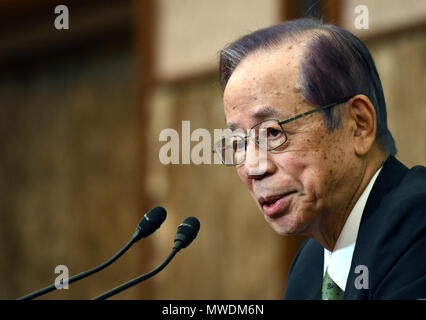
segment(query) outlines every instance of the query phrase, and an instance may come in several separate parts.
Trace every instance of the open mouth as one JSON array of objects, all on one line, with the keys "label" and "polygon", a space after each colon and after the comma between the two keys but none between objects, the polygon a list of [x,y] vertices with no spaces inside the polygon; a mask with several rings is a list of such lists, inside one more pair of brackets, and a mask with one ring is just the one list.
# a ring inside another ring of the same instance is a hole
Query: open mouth
[{"label": "open mouth", "polygon": [[276,196],[264,198],[263,197],[259,199],[259,202],[262,207],[264,206],[269,207],[273,205],[274,204],[285,195],[280,195]]},{"label": "open mouth", "polygon": [[276,218],[275,217],[280,215],[281,210],[286,204],[288,201],[288,197],[292,194],[296,192],[294,191],[290,192],[288,192],[284,194],[267,197],[266,198],[262,197],[258,200],[261,207],[266,215],[272,218]]}]

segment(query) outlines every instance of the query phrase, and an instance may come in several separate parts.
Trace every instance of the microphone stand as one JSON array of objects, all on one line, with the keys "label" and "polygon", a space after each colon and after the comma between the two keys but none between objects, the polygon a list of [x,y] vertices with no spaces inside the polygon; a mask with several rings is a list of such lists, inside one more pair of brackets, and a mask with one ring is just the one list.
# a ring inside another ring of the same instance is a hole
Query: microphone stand
[{"label": "microphone stand", "polygon": [[167,258],[158,267],[151,271],[138,277],[123,284],[107,292],[92,299],[93,300],[102,300],[106,299],[127,289],[153,276],[160,272],[160,271],[166,267],[180,249],[181,248],[173,248],[171,252]]},{"label": "microphone stand", "polygon": [[[137,231],[130,241],[118,252],[112,257],[104,263],[90,270],[83,272],[72,277],[68,279],[68,283],[70,284],[74,282],[89,276],[107,267],[115,261],[122,255],[137,241],[136,237],[138,233]],[[57,289],[56,285],[51,285],[41,289],[19,298],[16,300],[29,300],[40,296]]]},{"label": "microphone stand", "polygon": [[179,251],[183,248],[187,247],[196,237],[198,233],[200,227],[200,223],[197,218],[193,217],[188,217],[182,222],[178,228],[175,238],[174,245],[171,252],[168,257],[164,260],[162,264],[150,272],[142,275],[119,286],[97,297],[93,298],[93,300],[102,300],[112,296],[141,282],[155,275],[165,268],[175,255]]}]

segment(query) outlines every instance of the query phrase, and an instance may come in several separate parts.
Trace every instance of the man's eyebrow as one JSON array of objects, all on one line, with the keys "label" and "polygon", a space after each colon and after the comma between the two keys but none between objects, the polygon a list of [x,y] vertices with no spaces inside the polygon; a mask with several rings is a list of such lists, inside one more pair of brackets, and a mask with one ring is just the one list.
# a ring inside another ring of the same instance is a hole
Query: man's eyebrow
[{"label": "man's eyebrow", "polygon": [[275,117],[279,115],[281,115],[281,113],[271,106],[266,106],[261,108],[260,108],[254,112],[251,116],[253,118],[260,118]]},{"label": "man's eyebrow", "polygon": [[[256,110],[250,117],[254,119],[258,119],[259,120],[267,118],[276,118],[280,120],[286,119],[290,117],[290,115],[285,112],[283,112],[271,106],[265,106]],[[231,122],[227,124],[227,129],[229,129],[232,131],[238,128],[238,123]]]},{"label": "man's eyebrow", "polygon": [[290,117],[290,115],[284,111],[278,110],[275,108],[271,106],[266,106],[260,108],[254,112],[251,116],[251,118],[261,119],[270,118],[276,118],[280,120],[286,119]]}]

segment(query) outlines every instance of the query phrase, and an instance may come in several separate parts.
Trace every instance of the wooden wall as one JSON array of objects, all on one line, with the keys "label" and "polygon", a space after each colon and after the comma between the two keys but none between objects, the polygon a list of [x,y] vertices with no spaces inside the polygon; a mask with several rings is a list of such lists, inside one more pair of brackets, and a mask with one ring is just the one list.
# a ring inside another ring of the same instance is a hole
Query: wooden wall
[{"label": "wooden wall", "polygon": [[[0,45],[0,192],[1,196],[0,207],[1,218],[0,229],[0,299],[13,299],[52,283],[57,276],[54,272],[56,265],[67,265],[71,276],[104,262],[114,254],[129,240],[142,216],[141,212],[151,206],[143,201],[140,134],[141,116],[137,84],[138,77],[131,35],[131,2],[104,2],[102,8],[94,9],[93,2],[83,4],[78,1],[69,6],[71,15],[70,30],[61,32],[53,28],[53,5],[51,0],[46,7],[40,1],[35,8],[22,5],[18,10],[10,3],[10,13],[5,6],[0,13],[7,28],[2,30]],[[71,289],[48,294],[46,299],[88,299],[139,274],[150,257],[149,242],[145,242],[132,249],[118,264],[112,265],[109,270],[73,285]],[[37,30],[37,43],[31,36],[31,30]],[[134,292],[123,293],[122,298],[134,296]],[[39,17],[34,12],[44,13]]]},{"label": "wooden wall", "polygon": [[[0,143],[2,154],[1,158],[0,209],[2,215],[0,248],[3,253],[0,260],[0,298],[13,298],[54,281],[54,266],[61,264],[68,265],[71,274],[76,274],[102,262],[111,256],[130,239],[140,218],[141,171],[139,167],[138,112],[134,87],[134,64],[128,49],[108,53],[96,52],[81,59],[60,60],[45,66],[35,67],[17,75],[9,74],[0,81],[0,114],[2,133]],[[95,281],[86,280],[86,284],[50,297],[87,298],[117,284],[121,272],[125,279],[139,270],[142,254],[126,260],[108,275],[100,274]]]},{"label": "wooden wall", "polygon": [[372,53],[381,78],[387,104],[388,118],[388,125],[395,139],[398,152],[397,158],[410,167],[420,164],[426,166],[426,92],[425,88],[426,62],[426,25],[420,25],[408,29],[367,39],[366,42]]},{"label": "wooden wall", "polygon": [[[152,157],[148,171],[146,188],[154,201],[164,205],[170,214],[155,243],[158,247],[155,259],[160,261],[171,247],[173,236],[177,227],[184,218],[192,215],[198,217],[201,223],[201,227],[198,238],[187,248],[183,250],[167,270],[152,280],[156,289],[155,298],[164,299],[273,299],[282,297],[285,285],[286,266],[283,262],[287,240],[276,235],[266,224],[254,201],[240,181],[234,168],[227,168],[219,164],[162,165],[158,159],[159,149],[166,143],[158,141],[159,133],[167,127],[176,130],[182,138],[182,121],[190,120],[191,132],[198,128],[204,128],[213,134],[213,130],[222,128],[224,124],[222,101],[222,95],[215,77],[208,76],[201,79],[175,84],[158,86],[153,96],[151,107],[154,113],[151,123],[151,136],[153,142],[150,153]],[[192,146],[198,143],[193,141]]]}]

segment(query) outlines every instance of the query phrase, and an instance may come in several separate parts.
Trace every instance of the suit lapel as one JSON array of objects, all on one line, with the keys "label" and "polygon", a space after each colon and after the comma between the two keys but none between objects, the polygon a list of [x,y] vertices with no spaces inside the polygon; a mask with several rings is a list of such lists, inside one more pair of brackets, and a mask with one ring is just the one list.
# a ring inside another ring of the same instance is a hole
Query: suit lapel
[{"label": "suit lapel", "polygon": [[[344,299],[368,299],[371,295],[368,289],[357,289],[355,283],[357,277],[362,275],[363,266],[370,266],[375,252],[371,252],[371,241],[373,236],[377,233],[380,226],[381,213],[378,209],[383,198],[387,194],[397,185],[408,170],[403,164],[393,157],[389,157],[385,163],[371,191],[364,209],[360,224],[356,243],[349,273],[346,285]],[[369,271],[369,277],[374,275]],[[369,279],[369,283],[373,280],[375,279]]]},{"label": "suit lapel", "polygon": [[310,300],[316,300],[321,299],[321,286],[323,275],[323,249],[314,239],[308,239],[302,249],[298,253],[293,263],[294,264],[287,282],[287,286],[285,295],[285,299]]}]

